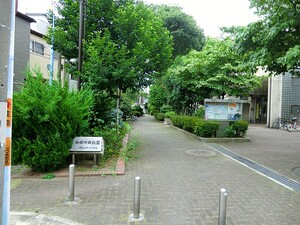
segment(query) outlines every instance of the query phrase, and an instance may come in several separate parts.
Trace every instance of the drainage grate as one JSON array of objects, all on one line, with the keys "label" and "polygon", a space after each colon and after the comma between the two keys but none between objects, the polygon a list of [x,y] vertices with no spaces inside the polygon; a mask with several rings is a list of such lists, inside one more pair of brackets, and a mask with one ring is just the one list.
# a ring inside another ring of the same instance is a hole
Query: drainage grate
[{"label": "drainage grate", "polygon": [[284,176],[267,168],[253,162],[220,146],[216,144],[212,143],[206,143],[206,145],[218,152],[219,152],[231,158],[248,167],[272,180],[281,185],[287,188],[296,192],[300,193],[300,183],[299,183]]}]

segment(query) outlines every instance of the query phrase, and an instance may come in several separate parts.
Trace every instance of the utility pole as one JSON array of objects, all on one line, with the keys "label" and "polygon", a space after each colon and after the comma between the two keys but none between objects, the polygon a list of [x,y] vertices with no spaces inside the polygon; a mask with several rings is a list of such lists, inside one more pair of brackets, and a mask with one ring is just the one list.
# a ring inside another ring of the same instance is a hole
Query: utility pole
[{"label": "utility pole", "polygon": [[50,64],[50,69],[49,84],[52,85],[52,81],[54,76],[54,35],[55,21],[54,6],[55,2],[52,0],[52,14],[53,12],[52,17],[52,33],[53,31],[51,38],[51,47]]},{"label": "utility pole", "polygon": [[0,0],[0,34],[1,32],[0,41],[0,113],[0,209],[1,225],[9,225],[10,203],[10,192],[11,170],[11,151],[12,117],[12,105],[13,83],[14,52],[15,32],[15,21],[17,0]]},{"label": "utility pole", "polygon": [[78,90],[80,90],[81,84],[81,80],[82,62],[82,47],[83,29],[83,0],[79,0],[79,29],[78,52],[78,77],[77,82]]},{"label": "utility pole", "polygon": [[82,63],[82,48],[83,50],[82,44],[83,40],[85,37],[85,29],[86,11],[86,0],[79,0],[79,31],[78,50],[78,77],[77,82],[78,90],[80,90],[81,86],[81,81]]}]

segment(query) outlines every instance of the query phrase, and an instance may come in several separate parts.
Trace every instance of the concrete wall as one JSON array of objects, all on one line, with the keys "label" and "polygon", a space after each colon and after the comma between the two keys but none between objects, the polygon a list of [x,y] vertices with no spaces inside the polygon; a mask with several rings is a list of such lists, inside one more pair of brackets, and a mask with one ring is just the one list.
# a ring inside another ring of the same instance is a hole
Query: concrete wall
[{"label": "concrete wall", "polygon": [[276,75],[278,76],[273,76],[269,78],[268,79],[268,118],[267,122],[268,126],[272,126],[272,125],[276,120],[277,122],[278,117],[282,118],[283,117],[282,112],[282,100],[283,80],[283,76],[281,75]]},{"label": "concrete wall", "polygon": [[15,26],[15,50],[14,55],[15,53],[14,68],[14,90],[17,90],[21,88],[24,82],[26,69],[27,66],[29,61],[29,51],[30,29],[30,22],[24,19],[24,18],[17,15],[16,17]]}]

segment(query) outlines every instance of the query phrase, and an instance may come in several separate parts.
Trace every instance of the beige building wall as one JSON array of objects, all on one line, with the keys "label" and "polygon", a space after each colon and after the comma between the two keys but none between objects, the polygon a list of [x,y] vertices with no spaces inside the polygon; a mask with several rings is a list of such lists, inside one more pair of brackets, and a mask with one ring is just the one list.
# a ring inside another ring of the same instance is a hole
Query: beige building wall
[{"label": "beige building wall", "polygon": [[[50,72],[48,68],[50,68],[51,58],[51,46],[43,39],[43,35],[36,32],[32,30],[31,32],[30,39],[30,53],[29,66],[30,70],[34,70],[38,69],[42,72],[44,79],[49,80],[50,76]],[[63,83],[67,80],[69,80],[65,78],[64,70],[62,65],[64,65],[64,59],[56,52],[55,51],[54,58],[54,65],[53,80],[59,80]]]}]

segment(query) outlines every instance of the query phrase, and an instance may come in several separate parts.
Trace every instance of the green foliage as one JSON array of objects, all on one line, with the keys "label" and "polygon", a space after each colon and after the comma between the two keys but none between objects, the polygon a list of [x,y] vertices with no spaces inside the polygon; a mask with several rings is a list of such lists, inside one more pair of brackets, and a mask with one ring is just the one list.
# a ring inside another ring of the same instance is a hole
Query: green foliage
[{"label": "green foliage", "polygon": [[300,54],[299,41],[300,34],[299,23],[299,18],[300,12],[299,1],[287,0],[250,0],[251,7],[255,10],[258,15],[260,20],[256,22],[252,23],[245,27],[235,27],[224,30],[230,32],[235,37],[237,49],[240,53],[247,55],[244,65],[251,68],[256,71],[258,67],[264,68],[268,73],[275,74],[279,74],[290,71],[291,72],[299,75],[299,58]]},{"label": "green foliage", "polygon": [[24,164],[39,172],[52,171],[65,166],[73,138],[76,136],[82,136],[89,131],[89,119],[93,104],[93,93],[89,90],[83,90],[75,92],[69,92],[68,87],[62,87],[60,83],[53,81],[51,86],[44,80],[42,75],[39,71],[35,71],[36,75],[34,78],[31,72],[27,71],[26,83],[21,91],[14,93],[13,134],[13,157],[12,162]]},{"label": "green foliage", "polygon": [[249,123],[247,121],[243,120],[238,120],[237,122],[236,120],[232,126],[235,131],[236,135],[236,137],[243,137],[245,136],[248,129]]},{"label": "green foliage", "polygon": [[203,30],[197,26],[195,19],[191,16],[183,12],[181,8],[177,6],[159,5],[151,5],[154,11],[163,21],[165,26],[169,31],[173,38],[174,45],[173,58],[175,58],[180,55],[185,55],[191,50],[201,50],[205,43],[205,36]]},{"label": "green foliage", "polygon": [[163,113],[165,113],[169,111],[172,111],[174,109],[169,105],[164,105],[160,108],[160,112]]},{"label": "green foliage", "polygon": [[159,110],[154,109],[150,109],[150,115],[151,115],[155,116],[158,112],[159,114]]},{"label": "green foliage", "polygon": [[119,134],[115,128],[107,127],[98,128],[94,128],[92,131],[92,135],[94,136],[103,137],[105,146],[103,160],[106,160],[110,158],[119,154],[120,150],[122,147],[122,141],[126,134],[127,133],[128,133],[130,128],[128,124],[124,123],[126,124],[124,126],[119,128]]},{"label": "green foliage", "polygon": [[165,113],[165,118],[170,118],[170,117],[175,115],[177,114],[173,111],[169,111]]},{"label": "green foliage", "polygon": [[140,111],[132,111],[132,115],[134,116],[141,117],[142,115]]},{"label": "green foliage", "polygon": [[197,123],[203,120],[200,119],[200,118],[188,116],[176,115],[172,116],[170,118],[174,126],[178,127],[190,132],[194,132],[194,128]]},{"label": "green foliage", "polygon": [[138,156],[137,157],[137,152],[139,145],[140,144],[138,140],[134,137],[135,138],[130,138],[129,142],[127,144],[126,148],[122,151],[122,155],[124,158],[124,160],[126,164],[130,162],[132,160],[137,158]]},{"label": "green foliage", "polygon": [[165,115],[164,113],[159,113],[155,114],[155,119],[157,119],[159,121],[164,121]]},{"label": "green foliage", "polygon": [[143,115],[143,108],[139,105],[134,105],[132,108],[133,111],[136,111],[140,113],[140,117],[141,116]]},{"label": "green foliage", "polygon": [[173,110],[179,114],[192,115],[199,106],[203,104],[205,98],[227,94],[233,96],[248,96],[250,92],[259,86],[261,82],[261,78],[254,75],[250,69],[242,66],[240,62],[243,60],[243,56],[237,53],[233,41],[228,38],[224,40],[209,38],[201,51],[192,51],[187,55],[176,58],[173,64],[162,78],[158,81],[157,86],[151,87],[150,92],[154,87],[153,101],[151,91],[150,94],[151,104],[161,106],[167,103],[173,107]]},{"label": "green foliage", "polygon": [[157,82],[150,87],[149,98],[148,105],[149,103],[149,109],[151,114],[154,115],[156,111],[159,112],[161,107],[167,102],[167,98],[166,89],[160,80],[157,81]]},{"label": "green foliage", "polygon": [[44,175],[43,174],[42,179],[51,179],[55,178],[55,175],[51,173],[48,173]]},{"label": "green foliage", "polygon": [[205,115],[205,108],[202,104],[194,113],[194,116],[204,119]]},{"label": "green foliage", "polygon": [[199,121],[195,126],[195,131],[194,129],[195,134],[201,137],[216,137],[216,133],[219,129],[220,127],[220,123],[218,122],[210,121],[206,121],[202,120],[204,121]]},{"label": "green foliage", "polygon": [[174,126],[178,127],[192,133],[194,133],[199,136],[204,137],[212,137],[216,136],[216,132],[218,131],[220,127],[220,123],[218,122],[204,120],[200,118],[196,117],[188,116],[175,115],[170,117],[171,120]]},{"label": "green foliage", "polygon": [[233,125],[226,127],[224,131],[224,133],[225,137],[234,138],[236,135],[236,133],[234,129],[233,130]]},{"label": "green foliage", "polygon": [[[83,70],[81,75],[83,79],[82,83],[89,83],[94,89],[107,91],[111,93],[119,87],[122,91],[126,91],[128,88],[137,89],[147,86],[162,71],[166,70],[171,61],[172,51],[172,40],[167,29],[163,26],[163,22],[141,1],[137,2],[133,0],[114,1],[106,0],[101,1],[95,0],[87,0],[85,27],[84,55]],[[78,49],[77,45],[78,41],[79,2],[70,0],[59,0],[57,10],[59,15],[55,21],[55,29],[47,35],[47,39],[50,44],[51,40],[51,35],[54,34],[54,46],[56,50],[60,52],[68,59],[76,58]]]}]

